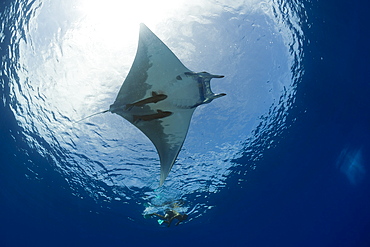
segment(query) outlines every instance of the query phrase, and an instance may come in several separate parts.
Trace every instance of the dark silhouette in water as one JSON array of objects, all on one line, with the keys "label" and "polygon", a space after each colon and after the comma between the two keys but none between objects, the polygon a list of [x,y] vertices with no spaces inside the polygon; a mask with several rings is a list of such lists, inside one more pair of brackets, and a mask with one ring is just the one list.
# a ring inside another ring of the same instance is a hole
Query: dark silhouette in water
[{"label": "dark silhouette in water", "polygon": [[169,228],[171,224],[174,219],[176,219],[179,221],[174,225],[179,225],[180,223],[188,218],[188,215],[186,214],[181,214],[174,210],[167,210],[164,216],[156,213],[151,214],[159,217],[164,220],[164,224],[165,222]]}]

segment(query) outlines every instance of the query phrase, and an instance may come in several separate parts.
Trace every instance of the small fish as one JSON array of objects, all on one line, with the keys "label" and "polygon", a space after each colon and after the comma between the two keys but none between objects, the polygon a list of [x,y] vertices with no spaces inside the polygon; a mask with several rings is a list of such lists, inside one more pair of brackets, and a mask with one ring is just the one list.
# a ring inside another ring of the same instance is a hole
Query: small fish
[{"label": "small fish", "polygon": [[157,94],[156,92],[152,91],[152,96],[142,100],[135,102],[131,104],[127,104],[126,106],[126,110],[131,110],[134,106],[139,107],[143,106],[150,103],[156,103],[163,100],[167,98],[168,96],[164,94]]},{"label": "small fish", "polygon": [[173,114],[171,113],[173,112],[167,111],[157,110],[157,113],[153,114],[145,115],[133,115],[133,121],[134,123],[140,121],[140,120],[145,121],[149,121],[161,118],[167,117]]}]

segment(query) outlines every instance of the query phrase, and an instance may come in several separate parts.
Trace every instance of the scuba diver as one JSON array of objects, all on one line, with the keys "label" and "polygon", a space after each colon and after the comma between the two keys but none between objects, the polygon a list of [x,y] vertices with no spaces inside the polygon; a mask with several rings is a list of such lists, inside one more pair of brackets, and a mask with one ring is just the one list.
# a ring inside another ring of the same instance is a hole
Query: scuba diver
[{"label": "scuba diver", "polygon": [[164,220],[162,221],[168,225],[166,226],[170,227],[171,224],[174,219],[177,219],[178,221],[175,225],[177,226],[181,222],[187,219],[188,217],[188,215],[186,214],[181,214],[174,210],[167,210],[164,216],[156,213],[151,214],[159,217]]}]

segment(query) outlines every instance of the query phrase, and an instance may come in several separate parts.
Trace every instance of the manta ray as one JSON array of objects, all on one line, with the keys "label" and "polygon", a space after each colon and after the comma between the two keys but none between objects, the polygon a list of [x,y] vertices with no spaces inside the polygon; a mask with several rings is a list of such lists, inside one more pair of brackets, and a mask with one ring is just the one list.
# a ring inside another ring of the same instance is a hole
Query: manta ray
[{"label": "manta ray", "polygon": [[[207,72],[194,72],[185,67],[172,51],[145,25],[141,23],[137,52],[132,66],[119,91],[114,103],[110,105],[109,109],[100,113],[109,112],[117,114],[125,119],[135,126],[147,136],[154,145],[159,155],[160,161],[160,185],[161,187],[171,170],[186,138],[192,115],[195,109],[200,105],[209,103],[215,99],[226,95],[225,93],[215,94],[211,91],[210,80],[213,78],[222,78],[225,76],[219,75],[213,75]],[[89,116],[90,117],[99,113]]]}]

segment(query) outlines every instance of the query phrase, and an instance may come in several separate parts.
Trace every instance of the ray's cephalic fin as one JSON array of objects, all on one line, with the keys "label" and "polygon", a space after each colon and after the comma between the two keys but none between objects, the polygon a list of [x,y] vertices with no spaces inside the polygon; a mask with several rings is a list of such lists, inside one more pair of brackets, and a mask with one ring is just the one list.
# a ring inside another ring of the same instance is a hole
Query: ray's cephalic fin
[{"label": "ray's cephalic fin", "polygon": [[225,76],[221,75],[214,75],[207,72],[185,72],[184,74],[187,76],[191,76],[196,78],[198,82],[199,94],[201,99],[198,103],[190,108],[194,108],[198,106],[203,104],[207,104],[214,100],[214,99],[219,98],[226,95],[227,94],[223,93],[216,94],[212,92],[210,84],[210,80],[213,78],[222,78]]}]

